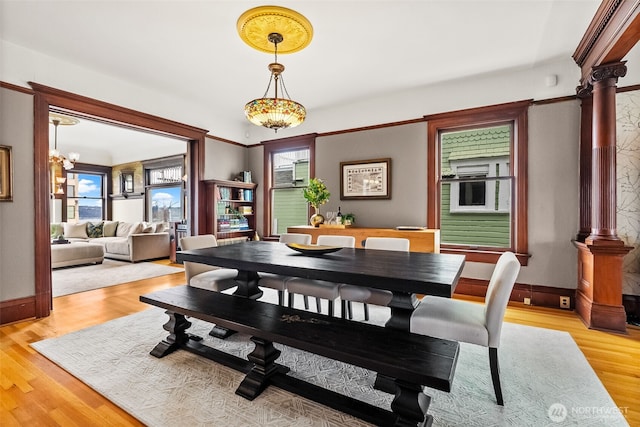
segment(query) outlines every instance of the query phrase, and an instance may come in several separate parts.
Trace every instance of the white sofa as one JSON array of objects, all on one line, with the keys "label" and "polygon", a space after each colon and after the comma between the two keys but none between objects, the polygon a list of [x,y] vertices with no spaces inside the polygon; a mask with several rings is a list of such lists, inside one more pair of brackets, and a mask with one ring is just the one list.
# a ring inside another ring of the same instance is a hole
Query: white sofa
[{"label": "white sofa", "polygon": [[70,242],[88,242],[102,245],[104,249],[104,257],[132,262],[170,257],[170,240],[167,223],[152,223],[138,222],[134,223],[118,221],[100,221],[98,222],[85,222],[76,224],[68,223],[51,224],[51,235],[52,239],[62,236]]}]

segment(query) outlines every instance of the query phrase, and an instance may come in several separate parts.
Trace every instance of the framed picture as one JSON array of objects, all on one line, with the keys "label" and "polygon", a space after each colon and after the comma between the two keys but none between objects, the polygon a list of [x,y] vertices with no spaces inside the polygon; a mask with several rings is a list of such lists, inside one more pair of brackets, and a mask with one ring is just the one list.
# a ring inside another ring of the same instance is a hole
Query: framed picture
[{"label": "framed picture", "polygon": [[0,145],[0,201],[12,201],[13,191],[12,172],[12,147]]},{"label": "framed picture", "polygon": [[134,172],[132,171],[126,171],[122,170],[120,178],[121,182],[121,193],[132,193],[134,190]]},{"label": "framed picture", "polygon": [[384,158],[382,159],[376,159],[360,161],[344,162],[340,162],[341,174],[341,187],[340,200],[359,199],[391,199],[391,158]]}]

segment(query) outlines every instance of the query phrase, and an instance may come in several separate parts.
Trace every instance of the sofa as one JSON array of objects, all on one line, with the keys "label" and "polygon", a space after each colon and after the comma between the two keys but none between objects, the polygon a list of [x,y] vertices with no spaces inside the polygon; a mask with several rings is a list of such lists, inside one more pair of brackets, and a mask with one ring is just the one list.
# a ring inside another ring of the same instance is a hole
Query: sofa
[{"label": "sofa", "polygon": [[79,243],[83,242],[102,245],[104,249],[104,257],[108,258],[133,262],[170,257],[170,236],[168,230],[168,224],[161,222],[157,223],[112,221],[104,221],[73,223],[61,223],[51,224],[51,234],[52,240],[61,237],[73,243]]}]

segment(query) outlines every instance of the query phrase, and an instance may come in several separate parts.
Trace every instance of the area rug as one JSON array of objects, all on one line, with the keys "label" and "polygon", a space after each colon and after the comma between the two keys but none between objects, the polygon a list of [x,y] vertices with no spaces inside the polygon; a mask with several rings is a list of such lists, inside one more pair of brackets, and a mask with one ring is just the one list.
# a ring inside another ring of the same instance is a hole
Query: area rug
[{"label": "area rug", "polygon": [[[161,359],[149,355],[149,351],[168,334],[161,327],[168,319],[162,309],[154,308],[63,336],[34,343],[35,349],[147,425],[152,427],[184,425],[195,426],[367,426],[365,422],[271,386],[252,402],[233,394],[243,377],[241,373],[185,351],[177,351]],[[504,327],[500,352],[501,371],[505,407],[496,405],[490,378],[487,349],[463,343],[451,393],[425,388],[432,399],[428,412],[434,415],[434,426],[624,426],[628,425],[579,349],[568,333],[506,323]],[[371,388],[375,373],[277,344],[282,353],[279,362],[291,368],[291,375],[389,410],[392,396]],[[212,325],[190,318],[193,324],[189,331],[204,337],[207,344],[244,358],[253,347],[247,336],[236,334],[224,341],[207,336]],[[372,323],[384,322],[385,310],[371,307]]]},{"label": "area rug", "polygon": [[53,297],[61,296],[86,291],[119,284],[184,271],[183,269],[150,262],[131,263],[117,260],[105,259],[102,264],[97,264],[56,269],[52,270],[52,291]]}]

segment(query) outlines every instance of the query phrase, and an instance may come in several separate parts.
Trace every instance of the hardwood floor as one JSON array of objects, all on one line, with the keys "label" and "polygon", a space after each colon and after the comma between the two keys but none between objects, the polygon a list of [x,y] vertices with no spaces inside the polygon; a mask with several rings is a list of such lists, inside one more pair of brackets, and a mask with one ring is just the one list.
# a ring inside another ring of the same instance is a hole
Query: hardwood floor
[{"label": "hardwood floor", "polygon": [[[184,273],[174,274],[143,280],[82,293],[55,298],[52,314],[47,318],[27,321],[0,327],[0,423],[3,427],[16,426],[138,426],[142,424],[80,381],[32,349],[28,344],[44,339],[58,336],[147,309],[149,306],[138,301],[139,295],[159,289],[184,284]],[[631,426],[640,426],[640,328],[630,326],[628,336],[588,330],[573,312],[511,304],[504,319],[509,322],[558,330],[570,333]]]}]

